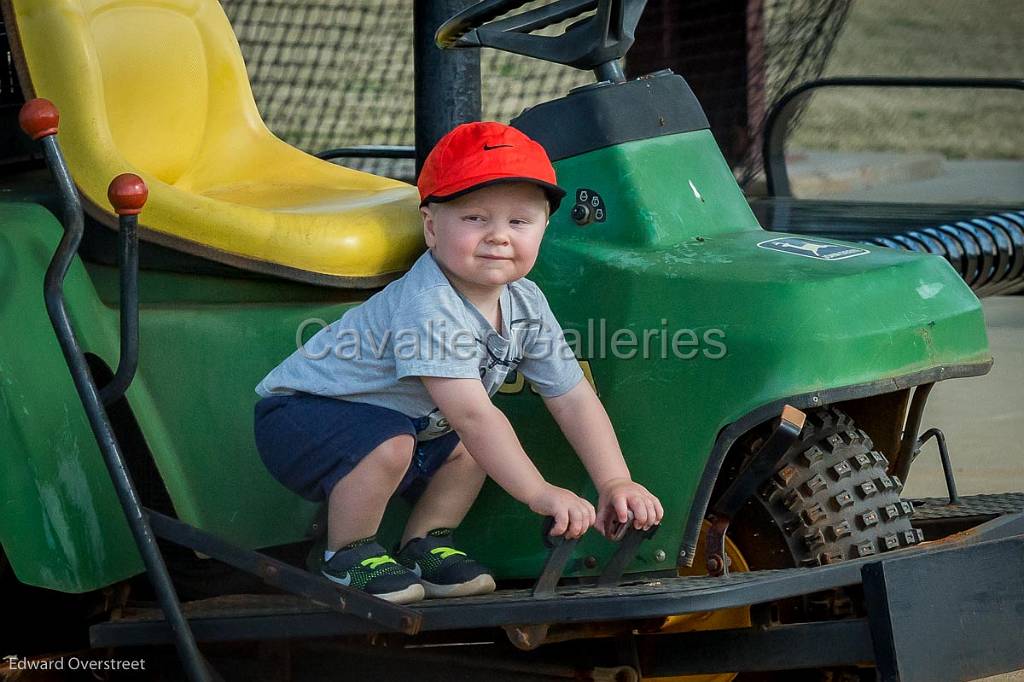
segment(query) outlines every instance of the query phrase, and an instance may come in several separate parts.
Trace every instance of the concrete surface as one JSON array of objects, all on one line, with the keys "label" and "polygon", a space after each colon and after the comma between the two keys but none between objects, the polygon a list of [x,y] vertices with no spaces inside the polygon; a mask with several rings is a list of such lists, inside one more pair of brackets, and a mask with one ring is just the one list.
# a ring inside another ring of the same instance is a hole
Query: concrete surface
[{"label": "concrete surface", "polygon": [[951,161],[936,153],[834,152],[815,150],[794,150],[787,154],[787,164],[793,195],[800,198],[824,198],[842,200],[891,202],[995,204],[1002,205],[1024,205],[1024,161],[1010,160],[963,160]]},{"label": "concrete surface", "polygon": [[931,179],[943,174],[944,157],[936,153],[922,153],[914,154],[871,152],[833,152],[814,150],[793,150],[785,155],[793,195],[801,198],[820,197],[837,198],[853,192],[873,190],[888,185],[899,185]]},{"label": "concrete surface", "polygon": [[[963,494],[995,493],[1024,490],[1024,296],[997,296],[982,300],[994,366],[986,376],[949,380],[937,383],[927,403],[922,429],[938,426],[945,433],[959,491]],[[936,446],[933,439],[925,446],[911,470],[904,493],[906,497],[936,496],[944,494],[945,486]]]},{"label": "concrete surface", "polygon": [[1024,161],[1000,160],[949,161],[943,159],[936,174],[929,176],[920,173],[918,177],[896,184],[879,183],[870,189],[857,189],[848,191],[837,198],[853,200],[890,201],[910,200],[921,203],[942,203],[993,204],[1016,206],[1024,206]]}]

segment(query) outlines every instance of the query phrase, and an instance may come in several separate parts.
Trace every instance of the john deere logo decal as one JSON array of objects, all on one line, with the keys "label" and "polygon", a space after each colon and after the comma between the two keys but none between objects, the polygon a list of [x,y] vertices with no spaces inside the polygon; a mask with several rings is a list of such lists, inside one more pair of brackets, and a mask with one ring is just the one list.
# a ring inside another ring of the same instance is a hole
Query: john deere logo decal
[{"label": "john deere logo decal", "polygon": [[846,259],[870,253],[867,249],[795,237],[782,237],[759,242],[756,246],[766,249],[779,251],[821,260],[833,261]]}]

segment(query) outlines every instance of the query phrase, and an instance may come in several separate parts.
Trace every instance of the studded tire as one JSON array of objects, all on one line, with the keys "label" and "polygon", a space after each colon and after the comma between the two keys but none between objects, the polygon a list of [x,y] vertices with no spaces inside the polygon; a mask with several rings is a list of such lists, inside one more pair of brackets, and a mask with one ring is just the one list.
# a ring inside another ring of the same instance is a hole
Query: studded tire
[{"label": "studded tire", "polygon": [[921,532],[911,527],[912,504],[900,499],[901,481],[886,473],[888,462],[883,454],[874,449],[870,437],[856,426],[848,415],[833,406],[810,412],[799,441],[789,450],[782,466],[747,504],[735,524],[738,536],[733,539],[746,549],[747,561],[757,568],[774,568],[821,565],[888,552],[917,544],[923,539]]},{"label": "studded tire", "polygon": [[[752,569],[810,567],[879,554],[918,544],[924,536],[909,523],[914,506],[900,499],[901,481],[886,473],[888,463],[884,455],[874,449],[870,437],[838,408],[828,407],[809,412],[798,442],[792,446],[775,474],[744,506],[731,525],[729,534]],[[863,603],[859,587],[850,586],[774,603],[772,619],[784,622],[838,619],[863,616]],[[787,671],[739,675],[742,682],[852,681],[875,680],[873,669],[830,668],[818,670]],[[768,433],[752,433],[743,446],[748,453],[755,452]]]}]

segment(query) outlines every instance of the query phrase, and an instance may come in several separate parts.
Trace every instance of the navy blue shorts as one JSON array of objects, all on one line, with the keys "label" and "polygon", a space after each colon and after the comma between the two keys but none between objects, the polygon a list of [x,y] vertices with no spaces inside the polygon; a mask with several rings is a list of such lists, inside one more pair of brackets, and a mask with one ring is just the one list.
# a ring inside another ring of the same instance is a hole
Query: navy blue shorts
[{"label": "navy blue shorts", "polygon": [[[336,483],[354,469],[357,464],[381,443],[400,434],[417,435],[413,418],[388,408],[301,393],[292,395],[263,398],[255,406],[254,426],[256,445],[263,463],[274,478],[287,488],[310,501],[321,501],[327,498]],[[433,474],[442,466],[459,442],[459,435],[453,431],[435,439],[417,443],[410,467],[396,491],[408,498],[418,497]]]}]

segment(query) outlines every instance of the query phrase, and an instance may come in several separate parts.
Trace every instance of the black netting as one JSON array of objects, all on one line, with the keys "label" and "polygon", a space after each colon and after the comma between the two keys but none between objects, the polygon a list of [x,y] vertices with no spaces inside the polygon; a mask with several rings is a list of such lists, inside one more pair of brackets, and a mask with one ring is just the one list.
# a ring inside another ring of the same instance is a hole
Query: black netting
[{"label": "black netting", "polygon": [[[412,145],[414,141],[413,46],[413,3],[409,0],[221,0],[240,42],[259,109],[271,130],[290,143],[311,152],[333,147],[366,144]],[[707,111],[716,137],[742,182],[748,182],[760,169],[759,138],[765,112],[783,92],[821,73],[852,0],[649,0],[634,47],[627,60],[627,74],[636,75],[669,66],[688,79]],[[590,73],[485,48],[481,53],[483,118],[507,121],[529,105],[554,98],[594,78]],[[380,159],[344,160],[347,165],[408,180],[413,176],[413,161]],[[5,64],[0,64],[0,104],[21,102],[9,50],[1,49]],[[562,30],[565,24],[544,30],[550,34]],[[0,24],[0,48],[7,39]],[[526,9],[545,1],[535,0]]]},{"label": "black netting", "polygon": [[[362,144],[412,145],[414,141],[413,106],[412,3],[407,0],[358,1],[318,0],[222,0],[245,56],[256,99],[267,123],[280,137],[308,151]],[[742,182],[748,182],[760,168],[759,139],[765,113],[778,96],[799,83],[820,75],[852,0],[649,0],[626,71],[635,74],[669,66],[686,77],[707,109],[715,134]],[[562,95],[571,88],[593,80],[590,73],[488,49],[481,51],[483,118],[507,121],[527,106]],[[413,173],[412,161],[369,159],[343,161],[355,167],[408,179]]]},{"label": "black netting", "polygon": [[0,58],[2,62],[0,66],[0,107],[9,106],[19,106],[24,101],[21,91],[10,46],[6,25],[0,16]]},{"label": "black netting", "polygon": [[[340,2],[336,0],[224,0],[223,6],[232,23],[244,55],[257,104],[268,126],[281,138],[312,153],[329,147],[359,144],[413,144],[412,3],[399,0],[388,2]],[[370,171],[395,173],[395,168],[374,168],[375,161],[366,162]]]},{"label": "black netting", "polygon": [[[335,0],[223,0],[222,4],[238,36],[261,113],[273,131],[292,144],[309,151],[364,144],[414,145],[413,24],[412,1],[342,2]],[[484,119],[508,121],[526,106],[552,98],[594,78],[587,72],[485,49],[481,56]],[[365,159],[344,161],[346,165],[408,179],[414,173],[412,160]]]},{"label": "black netting", "polygon": [[[751,56],[751,72],[764,74],[764,102],[767,109],[784,94],[804,82],[812,80],[821,75],[851,6],[852,0],[804,0],[797,2],[766,2],[763,9],[764,47],[760,65],[755,51]],[[745,184],[762,170],[760,142],[760,134],[763,129],[765,113],[750,119],[758,144],[748,148],[739,167],[741,184]],[[790,130],[796,125],[800,117],[799,108],[789,123]]]}]

